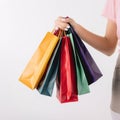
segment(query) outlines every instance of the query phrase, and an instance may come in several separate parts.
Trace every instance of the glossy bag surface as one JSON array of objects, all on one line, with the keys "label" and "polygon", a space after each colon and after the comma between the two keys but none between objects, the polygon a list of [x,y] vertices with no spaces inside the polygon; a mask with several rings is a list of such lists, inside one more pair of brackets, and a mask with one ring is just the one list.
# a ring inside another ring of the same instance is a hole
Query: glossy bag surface
[{"label": "glossy bag surface", "polygon": [[48,32],[40,43],[38,47],[29,61],[27,65],[24,70],[19,79],[21,82],[27,86],[32,89],[36,88],[38,85],[38,84],[43,76],[43,75],[45,71],[50,58],[59,39],[59,37],[56,37],[58,36],[51,34],[53,33]]},{"label": "glossy bag surface", "polygon": [[78,101],[77,90],[76,74],[75,73],[75,65],[73,57],[73,53],[71,44],[70,39],[68,36],[64,36],[62,39],[61,46],[60,59],[60,63],[58,75],[57,86],[57,97],[61,103],[69,102]]}]

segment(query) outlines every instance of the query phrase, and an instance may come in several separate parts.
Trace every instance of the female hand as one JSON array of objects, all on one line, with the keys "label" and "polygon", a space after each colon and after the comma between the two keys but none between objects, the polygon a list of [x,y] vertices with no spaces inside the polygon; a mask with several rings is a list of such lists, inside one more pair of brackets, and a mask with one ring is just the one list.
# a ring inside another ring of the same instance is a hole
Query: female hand
[{"label": "female hand", "polygon": [[74,20],[68,17],[64,18],[66,17],[60,17],[62,16],[58,17],[55,21],[55,29],[58,30],[56,29],[61,29],[67,31],[70,26],[69,25],[70,23],[73,27],[75,23],[76,24]]}]

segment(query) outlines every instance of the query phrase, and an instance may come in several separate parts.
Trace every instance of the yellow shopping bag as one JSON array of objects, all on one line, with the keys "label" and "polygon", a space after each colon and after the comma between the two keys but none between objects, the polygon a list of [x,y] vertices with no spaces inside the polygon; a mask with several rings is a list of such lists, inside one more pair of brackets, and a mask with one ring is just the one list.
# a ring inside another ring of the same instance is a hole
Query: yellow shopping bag
[{"label": "yellow shopping bag", "polygon": [[59,37],[58,37],[50,32],[47,32],[47,33],[38,47],[34,53],[32,57],[25,68],[19,79],[21,82],[27,86],[32,89],[35,89],[39,83],[44,74],[47,67],[47,65],[49,61],[54,49],[55,49],[57,42],[58,44]]}]

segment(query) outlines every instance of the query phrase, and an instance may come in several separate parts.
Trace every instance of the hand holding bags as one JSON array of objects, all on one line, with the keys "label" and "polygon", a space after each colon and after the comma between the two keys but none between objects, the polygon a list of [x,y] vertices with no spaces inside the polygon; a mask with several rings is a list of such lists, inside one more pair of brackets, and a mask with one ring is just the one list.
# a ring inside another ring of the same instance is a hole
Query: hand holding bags
[{"label": "hand holding bags", "polygon": [[32,89],[36,88],[39,93],[44,95],[51,96],[52,96],[53,88],[54,88],[54,84],[56,81],[57,93],[57,97],[61,103],[72,102],[78,101],[78,95],[80,95],[85,94],[90,92],[89,85],[93,83],[97,80],[102,76],[102,74],[92,57],[82,41],[74,30],[71,26],[67,32],[63,32],[62,30],[55,31],[53,36],[53,34],[49,32],[48,32],[38,47],[22,74],[19,80],[30,88]]},{"label": "hand holding bags", "polygon": [[40,44],[30,60],[22,74],[19,79],[19,80],[30,88],[33,89],[37,87],[45,71],[49,60],[57,43],[59,39],[60,38],[56,36],[49,32],[48,32]]}]

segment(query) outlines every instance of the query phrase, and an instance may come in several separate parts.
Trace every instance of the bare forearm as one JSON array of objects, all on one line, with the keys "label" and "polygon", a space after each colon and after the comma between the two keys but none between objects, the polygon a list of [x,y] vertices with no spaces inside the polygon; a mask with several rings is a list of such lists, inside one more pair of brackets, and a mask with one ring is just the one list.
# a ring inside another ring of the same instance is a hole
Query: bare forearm
[{"label": "bare forearm", "polygon": [[112,45],[114,44],[114,40],[112,44],[112,42],[108,40],[108,38],[101,36],[95,34],[87,30],[80,25],[78,24],[76,24],[72,26],[74,27],[74,28],[77,33],[81,38],[82,39],[87,43],[96,49],[103,53],[107,55],[110,55],[114,52],[115,48],[116,45]]}]

